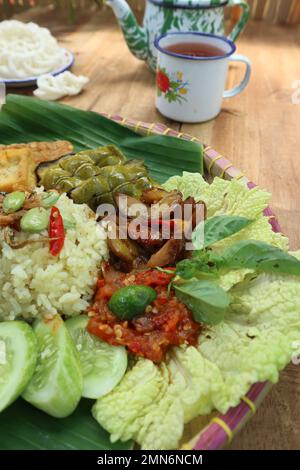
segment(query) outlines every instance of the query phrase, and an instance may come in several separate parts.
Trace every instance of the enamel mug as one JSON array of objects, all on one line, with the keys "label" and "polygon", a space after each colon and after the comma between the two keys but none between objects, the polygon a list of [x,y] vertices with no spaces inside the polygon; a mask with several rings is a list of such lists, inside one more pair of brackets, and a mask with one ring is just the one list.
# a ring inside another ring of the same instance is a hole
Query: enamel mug
[{"label": "enamel mug", "polygon": [[[158,59],[156,81],[157,88],[156,99],[156,108],[166,117],[179,122],[194,123],[204,122],[213,119],[220,113],[223,99],[233,97],[242,92],[249,82],[251,73],[251,62],[247,57],[240,55],[235,55],[236,47],[232,41],[225,37],[199,33],[180,32],[182,33],[169,33],[161,36],[154,42],[158,52]],[[203,48],[208,47],[218,49],[218,56],[200,57],[192,55],[185,55],[168,50],[168,47],[179,45],[185,44],[197,44]],[[243,62],[246,66],[245,74],[241,83],[230,90],[225,90],[228,71],[230,61]]]}]

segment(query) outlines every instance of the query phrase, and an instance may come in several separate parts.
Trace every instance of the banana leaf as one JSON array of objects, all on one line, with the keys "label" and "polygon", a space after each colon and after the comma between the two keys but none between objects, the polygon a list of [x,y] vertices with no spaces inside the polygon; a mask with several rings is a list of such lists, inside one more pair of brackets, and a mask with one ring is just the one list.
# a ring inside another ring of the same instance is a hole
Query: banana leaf
[{"label": "banana leaf", "polygon": [[109,434],[99,426],[97,422],[93,418],[90,411],[93,404],[92,400],[82,399],[77,409],[70,417],[62,419],[55,419],[34,408],[30,404],[20,399],[0,414],[0,450],[113,450],[126,450],[132,448],[132,442],[123,443],[119,442],[112,444],[109,439]]},{"label": "banana leaf", "polygon": [[6,104],[2,108],[0,114],[0,144],[8,144],[61,139],[70,141],[74,146],[76,151],[108,144],[116,144],[129,159],[142,158],[147,165],[152,176],[159,182],[163,182],[168,178],[183,171],[198,172],[203,172],[203,147],[196,143],[168,136],[153,136],[143,137],[133,131],[94,112],[82,111],[65,105],[41,101],[34,98],[17,95],[8,95]]},{"label": "banana leaf", "polygon": [[[108,144],[116,144],[129,159],[138,158],[143,158],[152,175],[159,183],[174,175],[180,174],[183,170],[193,172],[203,172],[203,148],[200,144],[166,136],[154,136],[144,137],[96,113],[83,111],[59,104],[40,101],[33,98],[16,95],[8,95],[6,104],[2,108],[0,112],[0,144],[7,144],[62,139],[71,141],[76,151]],[[114,444],[110,443],[108,434],[100,427],[92,417],[90,412],[91,404],[88,400],[82,400],[77,410],[71,417],[61,420],[54,419],[35,409],[20,399],[0,415],[0,449],[77,449],[82,450],[91,449],[121,450],[131,448],[133,442],[125,443],[118,442]]]}]

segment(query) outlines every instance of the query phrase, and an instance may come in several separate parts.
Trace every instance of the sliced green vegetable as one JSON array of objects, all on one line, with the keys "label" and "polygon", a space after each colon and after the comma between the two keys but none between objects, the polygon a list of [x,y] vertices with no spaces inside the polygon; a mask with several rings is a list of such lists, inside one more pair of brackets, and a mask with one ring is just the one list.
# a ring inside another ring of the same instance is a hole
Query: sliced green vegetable
[{"label": "sliced green vegetable", "polygon": [[71,216],[70,218],[69,214],[67,217],[64,212],[64,211],[60,209],[60,213],[63,219],[63,221],[64,229],[67,230],[75,229],[76,227],[76,223],[75,219]]},{"label": "sliced green vegetable", "polygon": [[14,401],[21,394],[33,375],[36,364],[38,350],[36,338],[31,327],[24,322],[18,321],[9,321],[5,322],[0,322],[0,412]]},{"label": "sliced green vegetable", "polygon": [[224,320],[225,314],[229,306],[230,298],[226,292],[219,286],[213,282],[192,280],[180,285],[173,285],[175,289],[177,297],[192,311],[195,321],[202,323],[213,325],[217,324]]},{"label": "sliced green vegetable", "polygon": [[109,303],[109,307],[112,312],[122,320],[130,320],[136,316],[143,313],[148,305],[152,303],[156,299],[157,295],[155,290],[147,286],[138,285],[134,286],[130,286],[124,287],[115,292],[111,298]]},{"label": "sliced green vegetable", "polygon": [[76,222],[71,220],[64,217],[63,218],[63,222],[65,231],[66,230],[71,230],[76,228]]},{"label": "sliced green vegetable", "polygon": [[38,208],[33,208],[26,212],[26,213],[22,218],[20,224],[22,230],[26,232],[33,233],[39,233],[47,229],[49,222],[49,214],[44,208],[40,207]]},{"label": "sliced green vegetable", "polygon": [[60,197],[60,195],[57,191],[53,190],[47,192],[42,195],[42,204],[44,208],[49,208],[56,204]]},{"label": "sliced green vegetable", "polygon": [[235,244],[226,250],[221,257],[214,257],[214,261],[218,268],[236,269],[243,268],[252,269],[263,272],[287,274],[298,276],[300,276],[300,261],[293,256],[277,248],[263,242],[252,240],[244,240]]},{"label": "sliced green vegetable", "polygon": [[3,212],[6,214],[12,213],[16,212],[21,209],[25,201],[26,197],[25,192],[16,191],[11,193],[6,196],[5,197],[3,201]]},{"label": "sliced green vegetable", "polygon": [[82,379],[80,361],[76,348],[69,333],[60,316],[56,315],[51,319],[45,319],[36,321],[34,325],[34,330],[37,337],[39,348],[39,355],[36,369],[34,374],[23,394],[23,398],[34,406],[54,417],[61,418],[68,416],[75,410],[80,400],[82,393]]},{"label": "sliced green vegetable", "polygon": [[215,243],[222,240],[227,238],[237,233],[246,227],[253,222],[253,221],[244,217],[234,216],[230,216],[222,215],[207,219],[206,221],[199,224],[193,233],[193,237],[192,239],[195,249],[198,250],[209,247]]},{"label": "sliced green vegetable", "polygon": [[81,315],[67,320],[66,325],[69,331],[79,353],[83,378],[83,397],[87,398],[96,399],[112,391],[125,374],[127,367],[127,354],[125,348],[121,347],[112,346],[99,339],[95,336],[90,334],[86,329],[89,319],[87,315]]}]

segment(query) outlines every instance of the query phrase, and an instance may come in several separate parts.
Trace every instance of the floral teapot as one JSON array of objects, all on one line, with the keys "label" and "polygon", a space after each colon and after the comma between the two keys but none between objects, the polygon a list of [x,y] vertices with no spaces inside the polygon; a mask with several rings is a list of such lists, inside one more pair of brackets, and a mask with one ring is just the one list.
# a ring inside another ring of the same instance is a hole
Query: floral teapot
[{"label": "floral teapot", "polygon": [[129,6],[125,0],[106,0],[106,4],[111,6],[123,31],[128,47],[135,56],[147,62],[151,69],[155,70],[157,56],[154,42],[157,36],[169,32],[187,31],[192,32],[201,32],[220,35],[224,35],[224,11],[226,6],[240,6],[242,10],[241,16],[238,22],[233,29],[229,37],[231,40],[235,41],[245,26],[249,18],[250,8],[246,0],[146,0],[146,7],[143,27],[139,26],[135,17]]}]

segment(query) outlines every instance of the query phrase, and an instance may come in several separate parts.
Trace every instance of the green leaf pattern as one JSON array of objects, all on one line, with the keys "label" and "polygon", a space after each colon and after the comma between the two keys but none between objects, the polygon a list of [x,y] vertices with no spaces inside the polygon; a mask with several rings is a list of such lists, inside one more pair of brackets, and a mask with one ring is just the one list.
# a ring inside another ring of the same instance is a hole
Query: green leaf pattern
[{"label": "green leaf pattern", "polygon": [[128,46],[132,53],[138,58],[142,60],[146,60],[148,56],[148,45],[146,32],[139,26],[133,14],[131,12],[120,19],[120,24],[122,29]]}]

